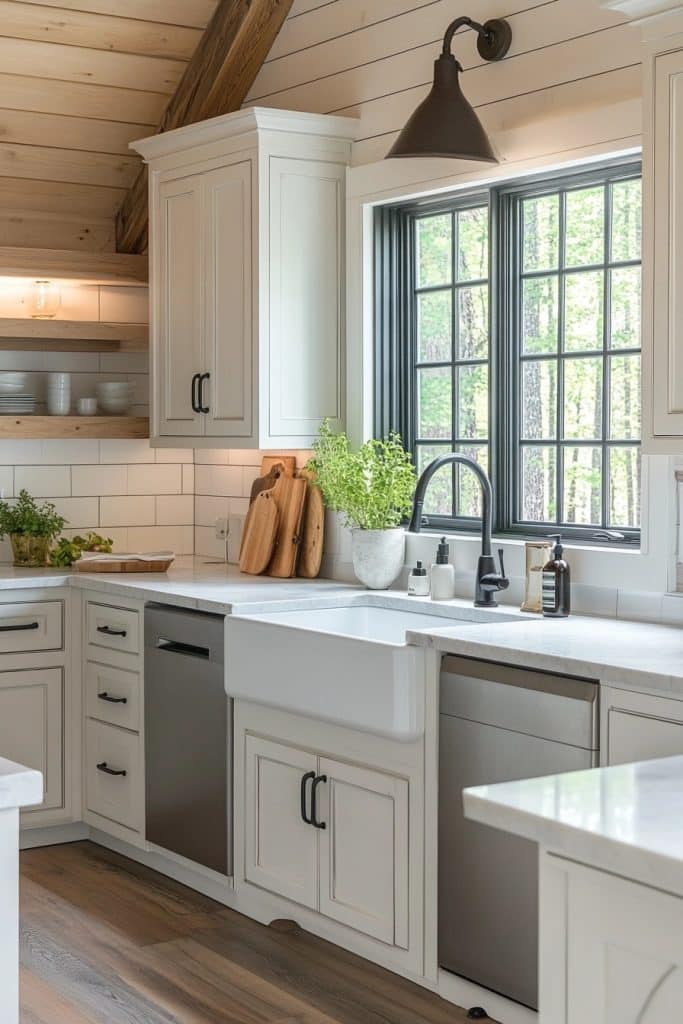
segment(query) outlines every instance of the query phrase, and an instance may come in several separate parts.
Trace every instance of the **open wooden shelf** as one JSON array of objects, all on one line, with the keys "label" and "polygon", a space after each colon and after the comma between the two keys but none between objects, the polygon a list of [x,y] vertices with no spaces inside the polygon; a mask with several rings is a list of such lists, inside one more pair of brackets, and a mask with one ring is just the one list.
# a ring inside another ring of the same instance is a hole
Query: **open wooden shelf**
[{"label": "open wooden shelf", "polygon": [[10,415],[0,415],[0,439],[17,439],[87,438],[91,439],[122,438],[149,438],[149,419],[145,417],[111,416],[52,416],[34,415],[30,416]]},{"label": "open wooden shelf", "polygon": [[118,253],[104,253],[0,246],[0,276],[70,280],[77,280],[93,284],[141,285],[148,283],[148,259],[146,255],[133,255]]},{"label": "open wooden shelf", "polygon": [[48,320],[28,318],[0,318],[0,350],[16,350],[19,346],[21,350],[38,351],[62,351],[67,352],[90,351],[106,352],[117,351],[143,351],[148,348],[149,328],[147,324],[125,324],[96,321]]}]

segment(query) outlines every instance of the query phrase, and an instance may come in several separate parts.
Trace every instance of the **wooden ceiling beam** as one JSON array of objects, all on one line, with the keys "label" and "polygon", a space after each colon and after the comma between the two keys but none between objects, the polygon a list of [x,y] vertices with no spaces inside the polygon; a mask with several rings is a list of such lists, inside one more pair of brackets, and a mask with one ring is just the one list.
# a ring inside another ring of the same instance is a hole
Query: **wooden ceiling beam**
[{"label": "wooden ceiling beam", "polygon": [[[292,5],[293,0],[221,0],[216,9],[191,59],[158,127],[158,132],[164,132],[212,117],[238,110],[246,97]],[[120,207],[116,220],[117,251],[130,253],[144,251],[147,239],[147,169],[144,164]]]}]

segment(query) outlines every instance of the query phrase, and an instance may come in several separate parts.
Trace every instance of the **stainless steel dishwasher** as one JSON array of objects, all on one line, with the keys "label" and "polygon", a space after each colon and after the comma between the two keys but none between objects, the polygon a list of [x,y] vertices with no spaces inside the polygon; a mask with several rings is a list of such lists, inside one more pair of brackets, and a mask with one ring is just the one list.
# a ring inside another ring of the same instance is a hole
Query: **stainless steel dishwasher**
[{"label": "stainless steel dishwasher", "polygon": [[598,758],[598,684],[592,681],[449,655],[443,659],[440,686],[439,772],[439,960],[441,967],[536,1010],[538,999],[538,849],[535,843],[470,821],[464,818],[461,793],[464,788],[594,767]]},{"label": "stainless steel dishwasher", "polygon": [[145,755],[146,784],[146,839],[151,843],[226,875],[232,875],[232,701],[226,696],[224,674],[224,616],[151,603],[145,607]]}]

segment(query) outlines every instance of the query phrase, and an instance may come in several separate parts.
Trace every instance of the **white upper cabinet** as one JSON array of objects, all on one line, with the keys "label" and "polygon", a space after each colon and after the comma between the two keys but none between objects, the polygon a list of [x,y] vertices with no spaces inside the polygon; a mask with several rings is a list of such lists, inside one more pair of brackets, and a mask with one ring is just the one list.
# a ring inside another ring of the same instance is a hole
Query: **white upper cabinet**
[{"label": "white upper cabinet", "polygon": [[134,143],[149,165],[152,371],[151,420],[153,446],[300,448],[309,446],[325,417],[338,429],[344,425],[345,273],[344,265],[345,181],[356,124],[354,119],[254,108],[213,119]]},{"label": "white upper cabinet", "polygon": [[672,0],[603,0],[603,5],[631,17],[643,36],[643,374],[643,451],[653,453],[680,450],[683,433],[683,5]]}]

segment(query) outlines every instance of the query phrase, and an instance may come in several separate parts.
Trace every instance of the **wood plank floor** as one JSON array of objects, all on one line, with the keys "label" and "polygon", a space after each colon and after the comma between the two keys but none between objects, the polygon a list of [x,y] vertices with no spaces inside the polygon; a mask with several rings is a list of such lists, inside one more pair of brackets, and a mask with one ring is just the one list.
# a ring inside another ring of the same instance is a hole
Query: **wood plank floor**
[{"label": "wood plank floor", "polygon": [[422,989],[303,931],[264,927],[136,863],[89,842],[24,851],[21,856],[21,921],[22,927],[21,1024],[464,1024],[465,1013]]}]

